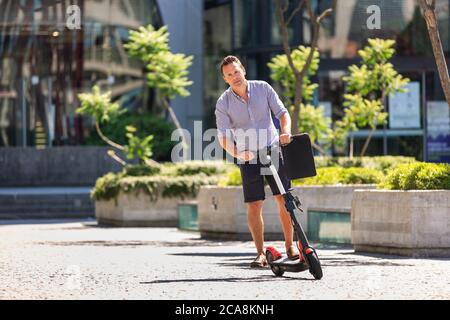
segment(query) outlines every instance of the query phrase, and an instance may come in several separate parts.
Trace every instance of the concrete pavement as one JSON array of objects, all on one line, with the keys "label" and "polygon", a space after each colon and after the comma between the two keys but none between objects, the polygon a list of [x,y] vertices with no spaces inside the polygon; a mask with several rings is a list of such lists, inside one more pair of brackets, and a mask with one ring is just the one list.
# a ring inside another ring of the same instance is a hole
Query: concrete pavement
[{"label": "concrete pavement", "polygon": [[[296,273],[287,273],[281,278],[274,277],[270,269],[255,270],[248,267],[255,255],[252,242],[219,242],[200,239],[199,234],[194,232],[183,232],[173,228],[102,228],[97,226],[95,220],[40,220],[36,221],[0,221],[0,299],[168,299],[172,300],[197,299],[270,299],[450,299],[450,259],[413,259],[394,256],[355,254],[351,247],[318,247],[318,253],[323,266],[324,278],[316,282],[308,272]],[[283,248],[283,242],[269,242],[265,244]]]}]

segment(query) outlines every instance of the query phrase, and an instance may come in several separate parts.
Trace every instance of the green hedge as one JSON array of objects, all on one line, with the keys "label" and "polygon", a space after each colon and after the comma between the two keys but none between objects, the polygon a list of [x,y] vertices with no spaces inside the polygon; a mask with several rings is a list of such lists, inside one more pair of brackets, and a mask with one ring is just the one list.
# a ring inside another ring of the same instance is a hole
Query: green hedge
[{"label": "green hedge", "polygon": [[378,184],[378,188],[393,190],[432,190],[441,189],[450,190],[450,164],[441,164],[418,162],[416,163],[406,164],[400,165],[389,173],[383,181]]},{"label": "green hedge", "polygon": [[127,193],[140,190],[149,195],[151,201],[156,201],[160,195],[164,198],[182,197],[183,198],[196,196],[201,185],[216,185],[218,182],[218,177],[207,176],[202,174],[194,176],[171,177],[158,175],[154,176],[134,177],[125,177],[118,174],[110,173],[98,179],[94,188],[91,192],[92,199],[97,200],[109,200],[117,197],[120,191]]},{"label": "green hedge", "polygon": [[235,168],[231,170],[224,176],[219,180],[218,184],[220,187],[233,186],[241,186],[242,184],[242,180],[240,172],[240,168],[236,167]]},{"label": "green hedge", "polygon": [[222,175],[233,169],[233,165],[225,162],[219,161],[185,161],[187,162],[173,163],[168,163],[164,165],[162,170],[164,175],[173,176],[191,176],[195,175],[202,174],[209,176]]},{"label": "green hedge", "polygon": [[389,170],[396,167],[401,164],[416,162],[414,157],[394,156],[376,156],[374,157],[355,157],[351,158],[347,157],[315,157],[315,164],[317,168],[328,167],[334,167],[349,168],[353,167],[360,168],[368,168],[375,169],[381,171],[385,173]]},{"label": "green hedge", "polygon": [[[309,185],[325,185],[348,184],[376,184],[382,181],[384,175],[375,169],[365,168],[347,168],[331,167],[329,168],[317,168],[317,176],[309,178],[294,180],[293,183],[294,186]],[[238,186],[242,185],[242,181],[239,168],[236,168],[219,180],[219,186]]]},{"label": "green hedge", "polygon": [[327,168],[317,168],[317,176],[303,179],[294,180],[292,184],[296,186],[309,185],[334,185],[341,184],[345,185],[352,184],[376,184],[382,181],[384,175],[379,171],[375,169],[367,168],[350,168],[331,167]]},{"label": "green hedge", "polygon": [[136,176],[134,177],[143,176],[151,176],[156,175],[161,173],[162,167],[158,166],[137,165],[127,165],[123,170],[122,172],[123,176]]},{"label": "green hedge", "polygon": [[131,192],[137,190],[141,190],[147,193],[152,201],[156,201],[159,196],[166,198],[177,197],[195,197],[201,185],[217,185],[220,178],[230,170],[233,166],[224,162],[216,161],[192,161],[180,163],[166,163],[155,167],[151,167],[144,165],[128,165],[120,173],[109,173],[97,180],[95,186],[91,192],[92,199],[97,200],[107,200],[116,198],[120,191],[127,192]]}]

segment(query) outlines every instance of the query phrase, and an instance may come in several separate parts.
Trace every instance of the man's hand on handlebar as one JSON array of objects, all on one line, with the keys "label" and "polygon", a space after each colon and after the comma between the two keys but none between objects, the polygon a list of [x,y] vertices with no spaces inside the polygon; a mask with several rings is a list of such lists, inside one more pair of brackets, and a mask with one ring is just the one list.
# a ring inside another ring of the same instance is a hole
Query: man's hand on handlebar
[{"label": "man's hand on handlebar", "polygon": [[284,133],[279,136],[280,144],[281,146],[286,145],[290,143],[291,141],[291,134],[289,133]]}]

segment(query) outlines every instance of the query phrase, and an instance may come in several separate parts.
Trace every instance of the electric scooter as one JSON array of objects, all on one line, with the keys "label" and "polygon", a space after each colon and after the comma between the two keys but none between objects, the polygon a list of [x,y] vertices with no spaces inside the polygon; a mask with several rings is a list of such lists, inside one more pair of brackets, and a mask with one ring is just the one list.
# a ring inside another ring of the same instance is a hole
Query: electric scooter
[{"label": "electric scooter", "polygon": [[286,208],[290,215],[292,222],[295,234],[297,238],[296,244],[299,251],[299,258],[296,260],[290,260],[287,256],[283,256],[277,249],[271,246],[266,248],[266,259],[271,269],[275,276],[280,277],[286,272],[301,272],[307,270],[311,273],[316,280],[320,280],[323,275],[321,265],[318,257],[314,248],[310,246],[308,240],[302,227],[295,217],[295,208],[302,212],[300,200],[297,196],[293,196],[289,191],[286,192],[275,167],[272,163],[270,156],[268,155],[267,157],[269,168],[275,180],[281,194],[284,198]]}]

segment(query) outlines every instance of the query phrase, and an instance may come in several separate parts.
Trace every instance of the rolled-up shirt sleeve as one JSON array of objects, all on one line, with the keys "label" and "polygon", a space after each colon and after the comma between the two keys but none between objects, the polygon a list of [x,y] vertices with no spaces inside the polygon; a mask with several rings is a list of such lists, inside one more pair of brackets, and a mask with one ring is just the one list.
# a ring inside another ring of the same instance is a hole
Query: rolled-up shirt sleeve
[{"label": "rolled-up shirt sleeve", "polygon": [[216,118],[217,134],[219,138],[225,137],[229,139],[233,139],[232,133],[232,129],[231,120],[227,112],[223,99],[219,99],[216,105],[215,114]]},{"label": "rolled-up shirt sleeve", "polygon": [[284,114],[288,112],[288,111],[280,99],[278,95],[274,89],[267,82],[266,84],[268,93],[267,94],[268,102],[269,106],[273,113],[276,118],[279,119]]}]

